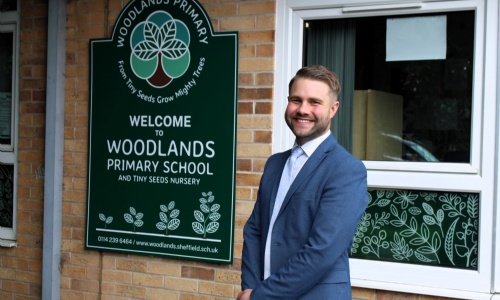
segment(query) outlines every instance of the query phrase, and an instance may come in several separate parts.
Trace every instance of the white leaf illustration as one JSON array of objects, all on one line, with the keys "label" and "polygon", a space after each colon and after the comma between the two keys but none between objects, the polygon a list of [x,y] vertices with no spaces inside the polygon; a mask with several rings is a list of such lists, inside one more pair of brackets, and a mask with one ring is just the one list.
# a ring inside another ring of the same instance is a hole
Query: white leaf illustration
[{"label": "white leaf illustration", "polygon": [[168,224],[168,229],[171,230],[175,230],[180,224],[180,220],[178,219],[172,219]]},{"label": "white leaf illustration", "polygon": [[146,22],[144,28],[144,34],[145,40],[149,42],[150,43],[152,47],[150,48],[154,48],[154,46],[159,47],[158,34],[159,29],[157,25],[151,22]]},{"label": "white leaf illustration", "polygon": [[445,252],[450,261],[454,266],[455,264],[453,260],[453,238],[455,231],[456,223],[457,223],[459,219],[457,218],[450,226],[446,235],[445,242]]},{"label": "white leaf illustration", "polygon": [[212,222],[208,224],[206,231],[208,233],[213,233],[217,231],[219,227],[219,223],[215,222]]},{"label": "white leaf illustration", "polygon": [[160,212],[159,217],[160,215],[160,220],[166,223],[168,222],[168,218],[166,214],[164,212]]},{"label": "white leaf illustration", "polygon": [[391,201],[387,199],[381,199],[377,204],[377,206],[382,207],[384,207],[390,203]]},{"label": "white leaf illustration", "polygon": [[175,203],[176,202],[172,201],[168,204],[168,209],[171,210],[175,207]]},{"label": "white leaf illustration", "polygon": [[435,219],[433,217],[426,215],[424,215],[423,218],[424,222],[429,225],[433,225],[436,224]]},{"label": "white leaf illustration", "polygon": [[200,234],[204,234],[204,232],[202,224],[201,224],[197,222],[193,222],[192,225],[193,230],[197,233]]},{"label": "white leaf illustration", "polygon": [[212,212],[209,216],[209,218],[210,220],[215,222],[216,221],[220,219],[221,215],[219,213],[215,212],[213,214]]},{"label": "white leaf illustration", "polygon": [[127,223],[133,223],[134,221],[133,216],[127,213],[125,215],[124,213],[124,218]]},{"label": "white leaf illustration", "polygon": [[203,213],[197,210],[195,212],[194,210],[194,215],[196,220],[199,222],[203,223],[205,219]]},{"label": "white leaf illustration", "polygon": [[437,212],[436,216],[439,223],[440,223],[444,220],[445,216],[444,211],[441,209],[440,208]]},{"label": "white leaf illustration", "polygon": [[209,209],[208,205],[204,204],[201,204],[200,206],[200,210],[201,209],[203,213],[209,213],[210,210]]},{"label": "white leaf illustration", "polygon": [[178,209],[175,209],[171,211],[170,216],[172,218],[177,218],[179,216],[180,212]]},{"label": "white leaf illustration", "polygon": [[156,58],[157,56],[157,51],[152,47],[151,47],[150,43],[146,41],[143,41],[139,43],[133,48],[133,52],[135,56],[144,61],[148,61]]},{"label": "white leaf illustration", "polygon": [[212,212],[216,212],[220,209],[220,205],[219,204],[216,204],[212,205],[212,206],[210,210]]},{"label": "white leaf illustration", "polygon": [[433,261],[423,255],[417,252],[415,252],[415,255],[420,261],[425,262],[431,262]]},{"label": "white leaf illustration", "polygon": [[156,227],[160,230],[165,230],[167,228],[167,224],[166,226],[163,222],[158,222],[157,224],[156,222]]},{"label": "white leaf illustration", "polygon": [[170,59],[177,59],[181,57],[188,51],[188,47],[183,41],[175,39],[175,40],[170,41],[166,46],[167,47],[162,48],[162,54],[166,57]]},{"label": "white leaf illustration", "polygon": [[131,215],[135,216],[136,214],[136,212],[135,208],[131,207],[129,209]]},{"label": "white leaf illustration", "polygon": [[424,210],[427,214],[432,215],[434,214],[434,210],[433,210],[432,206],[431,206],[428,204],[424,202],[422,205],[424,209]]},{"label": "white leaf illustration", "polygon": [[176,24],[174,20],[171,20],[166,23],[159,29],[160,33],[159,35],[161,38],[158,45],[160,49],[163,49],[165,46],[167,44],[172,40],[175,38],[176,30]]}]

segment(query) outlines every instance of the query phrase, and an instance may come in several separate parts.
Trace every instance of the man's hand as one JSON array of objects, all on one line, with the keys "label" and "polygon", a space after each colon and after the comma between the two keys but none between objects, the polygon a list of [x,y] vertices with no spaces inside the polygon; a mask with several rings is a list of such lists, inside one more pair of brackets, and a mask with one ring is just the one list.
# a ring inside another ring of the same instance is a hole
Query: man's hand
[{"label": "man's hand", "polygon": [[240,292],[238,296],[237,295],[237,300],[250,300],[250,296],[252,291],[252,289],[247,289],[245,290]]}]

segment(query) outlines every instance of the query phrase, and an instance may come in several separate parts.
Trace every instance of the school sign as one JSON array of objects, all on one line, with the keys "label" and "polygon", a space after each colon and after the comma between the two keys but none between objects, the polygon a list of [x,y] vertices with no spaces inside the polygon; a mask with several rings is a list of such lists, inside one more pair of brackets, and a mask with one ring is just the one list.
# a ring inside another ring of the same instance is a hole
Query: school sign
[{"label": "school sign", "polygon": [[90,249],[115,251],[221,263],[232,263],[233,251],[236,143],[238,37],[236,32],[214,33],[209,18],[200,4],[193,0],[136,0],[129,3],[122,11],[115,24],[111,39],[90,41],[90,82],[88,184],[86,247]]}]

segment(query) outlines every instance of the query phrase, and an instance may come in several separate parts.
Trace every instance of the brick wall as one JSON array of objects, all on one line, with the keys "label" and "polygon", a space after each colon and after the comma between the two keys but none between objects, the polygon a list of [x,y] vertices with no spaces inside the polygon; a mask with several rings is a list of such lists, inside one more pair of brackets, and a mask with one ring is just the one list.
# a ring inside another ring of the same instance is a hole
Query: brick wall
[{"label": "brick wall", "polygon": [[17,247],[11,248],[0,248],[0,299],[14,299],[17,295],[27,299],[39,299],[41,294],[43,202],[44,167],[45,105],[47,34],[47,4],[42,1],[25,1],[21,11],[20,36],[19,102],[18,157],[19,163],[18,168],[17,205]]},{"label": "brick wall", "polygon": [[[128,0],[67,0],[66,78],[65,87],[63,215],[61,274],[61,299],[81,300],[98,299],[153,299],[198,300],[234,299],[239,291],[242,241],[242,229],[253,207],[263,166],[271,151],[275,19],[275,1],[200,0],[211,19],[215,31],[239,31],[239,82],[235,250],[233,265],[222,265],[107,252],[84,250],[85,232],[88,132],[89,70],[89,39],[110,37],[115,20]],[[18,248],[0,248],[0,299],[41,299],[41,287],[43,212],[43,173],[44,159],[47,16],[47,1],[22,0],[21,7],[19,155],[17,230]],[[439,298],[354,288],[353,296],[357,299],[435,299]]]},{"label": "brick wall", "polygon": [[272,101],[275,2],[271,1],[216,1],[200,1],[211,18],[215,31],[239,31],[240,54],[238,138],[236,226],[234,264],[230,266],[106,252],[84,251],[84,241],[86,198],[88,111],[89,39],[110,37],[115,20],[127,1],[97,1],[69,1],[67,8],[67,43],[64,174],[62,266],[62,299],[124,299],[128,298],[151,299],[234,299],[239,291],[242,236],[242,228],[252,209],[261,172],[266,159],[271,153]]}]

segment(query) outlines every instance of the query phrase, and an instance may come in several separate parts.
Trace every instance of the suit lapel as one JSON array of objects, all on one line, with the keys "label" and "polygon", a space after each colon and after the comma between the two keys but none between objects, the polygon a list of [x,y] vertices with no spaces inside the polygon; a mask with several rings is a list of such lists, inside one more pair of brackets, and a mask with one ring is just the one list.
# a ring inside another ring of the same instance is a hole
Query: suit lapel
[{"label": "suit lapel", "polygon": [[[290,199],[293,194],[304,180],[309,177],[310,173],[317,169],[326,156],[332,149],[337,142],[333,136],[334,135],[330,135],[325,141],[318,146],[318,147],[309,158],[297,175],[295,179],[292,183],[286,195],[278,215],[278,219],[286,207]],[[273,202],[272,207],[274,207],[274,201],[276,197],[275,191],[273,189]],[[276,191],[277,193],[277,187],[275,187]],[[279,179],[278,184],[279,186]]]},{"label": "suit lapel", "polygon": [[273,181],[270,199],[269,214],[269,219],[271,218],[274,207],[279,186],[284,167],[291,153],[291,148],[290,150],[283,152],[279,157],[276,168],[274,168],[274,174],[272,174]]}]

